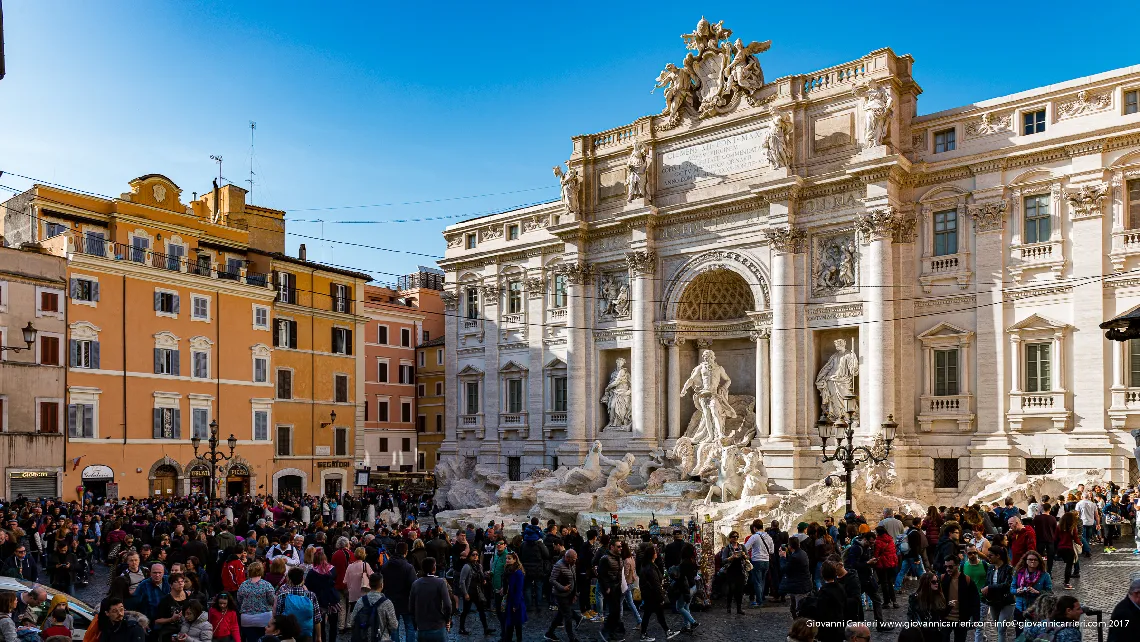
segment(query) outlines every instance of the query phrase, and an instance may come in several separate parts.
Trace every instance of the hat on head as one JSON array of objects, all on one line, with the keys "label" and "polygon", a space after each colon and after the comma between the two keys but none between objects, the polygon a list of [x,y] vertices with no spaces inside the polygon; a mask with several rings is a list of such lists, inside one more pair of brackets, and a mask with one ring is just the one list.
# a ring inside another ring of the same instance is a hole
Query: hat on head
[{"label": "hat on head", "polygon": [[810,525],[806,522],[799,522],[797,525],[797,530],[800,530],[805,529]]}]

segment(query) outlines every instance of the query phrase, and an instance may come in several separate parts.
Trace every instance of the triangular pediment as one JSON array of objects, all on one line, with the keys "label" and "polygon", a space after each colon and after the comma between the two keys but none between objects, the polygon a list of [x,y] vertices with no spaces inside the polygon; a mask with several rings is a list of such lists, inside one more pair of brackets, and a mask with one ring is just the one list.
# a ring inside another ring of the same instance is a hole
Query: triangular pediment
[{"label": "triangular pediment", "polygon": [[1059,322],[1042,315],[1034,313],[1025,319],[1008,327],[1006,332],[1016,332],[1028,330],[1047,329],[1062,329],[1070,327],[1069,324]]},{"label": "triangular pediment", "polygon": [[557,357],[553,357],[544,367],[546,369],[564,369],[567,367],[565,362],[561,359]]},{"label": "triangular pediment", "polygon": [[943,322],[936,325],[930,329],[918,335],[918,339],[925,339],[942,337],[965,336],[974,334],[970,331],[959,327],[947,322]]},{"label": "triangular pediment", "polygon": [[459,377],[460,376],[481,376],[485,373],[483,371],[471,365],[467,365],[457,373]]},{"label": "triangular pediment", "polygon": [[500,373],[519,372],[527,372],[528,368],[512,360],[508,362],[500,368]]}]

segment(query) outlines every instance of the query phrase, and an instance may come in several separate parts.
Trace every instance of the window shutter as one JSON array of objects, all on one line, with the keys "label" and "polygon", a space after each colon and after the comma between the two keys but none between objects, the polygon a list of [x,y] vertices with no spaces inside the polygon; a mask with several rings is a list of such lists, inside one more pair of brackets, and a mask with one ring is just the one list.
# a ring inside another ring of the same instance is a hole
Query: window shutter
[{"label": "window shutter", "polygon": [[162,435],[162,419],[163,409],[159,408],[153,408],[153,438],[160,439]]},{"label": "window shutter", "polygon": [[100,369],[100,345],[98,341],[90,341],[91,349],[91,368],[96,369]]},{"label": "window shutter", "polygon": [[159,375],[162,371],[162,349],[158,348],[154,348],[154,373]]},{"label": "window shutter", "polygon": [[297,323],[294,321],[288,321],[289,335],[289,348],[297,348]]},{"label": "window shutter", "polygon": [[338,311],[338,306],[339,302],[337,294],[337,283],[330,283],[330,300],[331,302],[330,309],[334,311]]},{"label": "window shutter", "polygon": [[75,299],[77,298],[78,290],[78,279],[72,278],[70,281],[70,298]]},{"label": "window shutter", "polygon": [[336,353],[337,345],[336,347],[337,339],[337,328],[331,328],[331,333],[330,352]]},{"label": "window shutter", "polygon": [[272,334],[272,343],[274,347],[279,347],[280,320],[274,320]]},{"label": "window shutter", "polygon": [[173,433],[175,439],[181,439],[181,409],[173,409]]},{"label": "window shutter", "polygon": [[180,311],[180,296],[176,294],[173,297],[173,312],[177,315]]},{"label": "window shutter", "polygon": [[78,367],[78,341],[74,339],[69,341],[69,367]]},{"label": "window shutter", "polygon": [[154,294],[154,310],[159,311],[160,309],[161,293],[156,291]]},{"label": "window shutter", "polygon": [[171,351],[172,355],[172,374],[176,376],[180,376],[180,350],[176,349]]},{"label": "window shutter", "polygon": [[352,330],[345,330],[346,342],[346,354],[351,355],[353,354],[353,335]]},{"label": "window shutter", "polygon": [[91,285],[91,290],[92,300],[96,302],[100,301],[100,297],[99,282],[94,280]]},{"label": "window shutter", "polygon": [[77,431],[78,422],[77,413],[78,408],[76,404],[68,404],[68,435],[73,437],[82,436]]}]

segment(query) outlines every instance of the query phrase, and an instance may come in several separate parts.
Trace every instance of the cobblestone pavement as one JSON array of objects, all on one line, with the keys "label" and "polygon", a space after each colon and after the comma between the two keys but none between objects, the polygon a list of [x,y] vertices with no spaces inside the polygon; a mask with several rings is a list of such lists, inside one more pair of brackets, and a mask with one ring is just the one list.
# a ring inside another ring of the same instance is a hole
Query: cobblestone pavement
[{"label": "cobblestone pavement", "polygon": [[[733,641],[784,642],[792,620],[786,604],[769,604],[757,609],[745,607],[746,615],[726,614],[722,601],[709,611],[693,613],[701,625],[694,635],[681,635],[673,642],[687,642],[694,639],[703,642]],[[1110,554],[1094,553],[1093,559],[1081,561],[1081,578],[1073,579],[1074,593],[1085,605],[1103,610],[1105,620],[1117,602],[1123,598],[1132,574],[1140,574],[1140,555],[1135,556],[1129,551]],[[531,608],[524,632],[525,642],[540,642],[553,614],[544,606],[537,610]],[[76,591],[76,596],[95,607],[105,595],[109,584],[109,571],[100,564],[95,580],[87,587]],[[498,642],[499,634],[484,639],[476,614],[472,613],[468,619],[468,627],[475,635],[461,636],[455,633],[449,636],[450,642]],[[915,586],[910,582],[899,597],[900,608],[896,610],[886,609],[883,614],[887,620],[897,622],[906,620],[906,598]],[[578,637],[584,641],[597,639],[601,624],[585,622],[578,631]],[[1063,564],[1056,564],[1053,573],[1055,592],[1071,593],[1063,590]],[[894,642],[898,635],[897,631],[872,632],[874,642]],[[636,624],[631,614],[626,612],[625,621],[630,642],[636,642]],[[654,620],[649,629],[649,634],[661,641],[665,638]],[[667,619],[671,626],[680,626],[680,617],[667,611]],[[1085,629],[1084,642],[1097,641],[1096,633],[1091,629]],[[987,632],[987,640],[996,641],[996,635],[992,630]],[[348,635],[341,635],[338,642],[348,642]],[[560,628],[560,638],[565,636]],[[497,623],[491,625],[498,630]]]}]

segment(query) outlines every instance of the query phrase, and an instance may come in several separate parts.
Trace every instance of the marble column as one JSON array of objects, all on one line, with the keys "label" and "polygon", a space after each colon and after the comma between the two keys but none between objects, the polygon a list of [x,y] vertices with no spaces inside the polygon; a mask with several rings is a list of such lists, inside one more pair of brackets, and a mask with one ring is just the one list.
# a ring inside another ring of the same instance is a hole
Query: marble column
[{"label": "marble column", "polygon": [[786,226],[768,230],[767,234],[772,250],[772,283],[770,289],[770,299],[772,310],[770,357],[771,402],[770,434],[773,439],[789,439],[796,436],[796,410],[797,362],[795,310],[795,268],[794,255],[804,251],[805,231],[792,227]]},{"label": "marble column", "polygon": [[865,436],[876,434],[889,415],[894,413],[894,338],[892,239],[897,215],[891,207],[866,212],[856,221],[866,247],[867,287],[862,288],[862,296],[866,303],[864,310],[865,354],[861,355],[859,414],[859,432]]},{"label": "marble column", "polygon": [[767,437],[771,434],[770,411],[769,405],[770,399],[770,378],[769,373],[770,345],[769,332],[765,330],[754,333],[754,339],[756,344],[755,365],[755,395],[756,437],[761,438]]},{"label": "marble column", "polygon": [[[444,291],[441,295],[445,313],[445,334],[447,338],[444,345],[447,376],[444,383],[445,393],[444,405],[445,403],[444,421],[445,433],[443,443],[439,448],[441,460],[458,455],[457,427],[458,403],[461,387],[454,374],[458,371],[457,347],[460,341],[459,334],[459,293],[455,291]],[[366,403],[373,403],[373,398],[366,398]]]},{"label": "marble column", "polygon": [[563,265],[560,269],[567,277],[567,347],[566,351],[568,419],[566,440],[559,447],[560,466],[568,465],[573,466],[580,465],[587,450],[586,410],[594,403],[589,397],[587,388],[586,353],[590,348],[587,315],[587,310],[591,300],[589,289],[591,275],[589,265],[573,259],[570,263]]},{"label": "marble column", "polygon": [[661,340],[667,349],[667,384],[666,388],[667,400],[667,440],[677,440],[681,435],[680,405],[681,406],[680,392],[681,380],[679,346],[685,340],[673,337]]},{"label": "marble column", "polygon": [[499,430],[500,411],[503,405],[499,368],[499,355],[501,339],[501,312],[503,291],[499,283],[497,272],[493,272],[480,288],[482,301],[484,324],[485,371],[481,382],[482,392],[481,400],[483,436],[479,446],[479,455],[480,463],[485,463],[500,467],[502,439]]},{"label": "marble column", "polygon": [[652,441],[655,445],[659,437],[657,415],[658,391],[657,364],[658,347],[653,324],[655,304],[654,274],[657,256],[650,250],[640,250],[627,253],[626,258],[631,280],[632,344],[630,371],[633,395],[632,414],[632,436],[634,443]]}]

